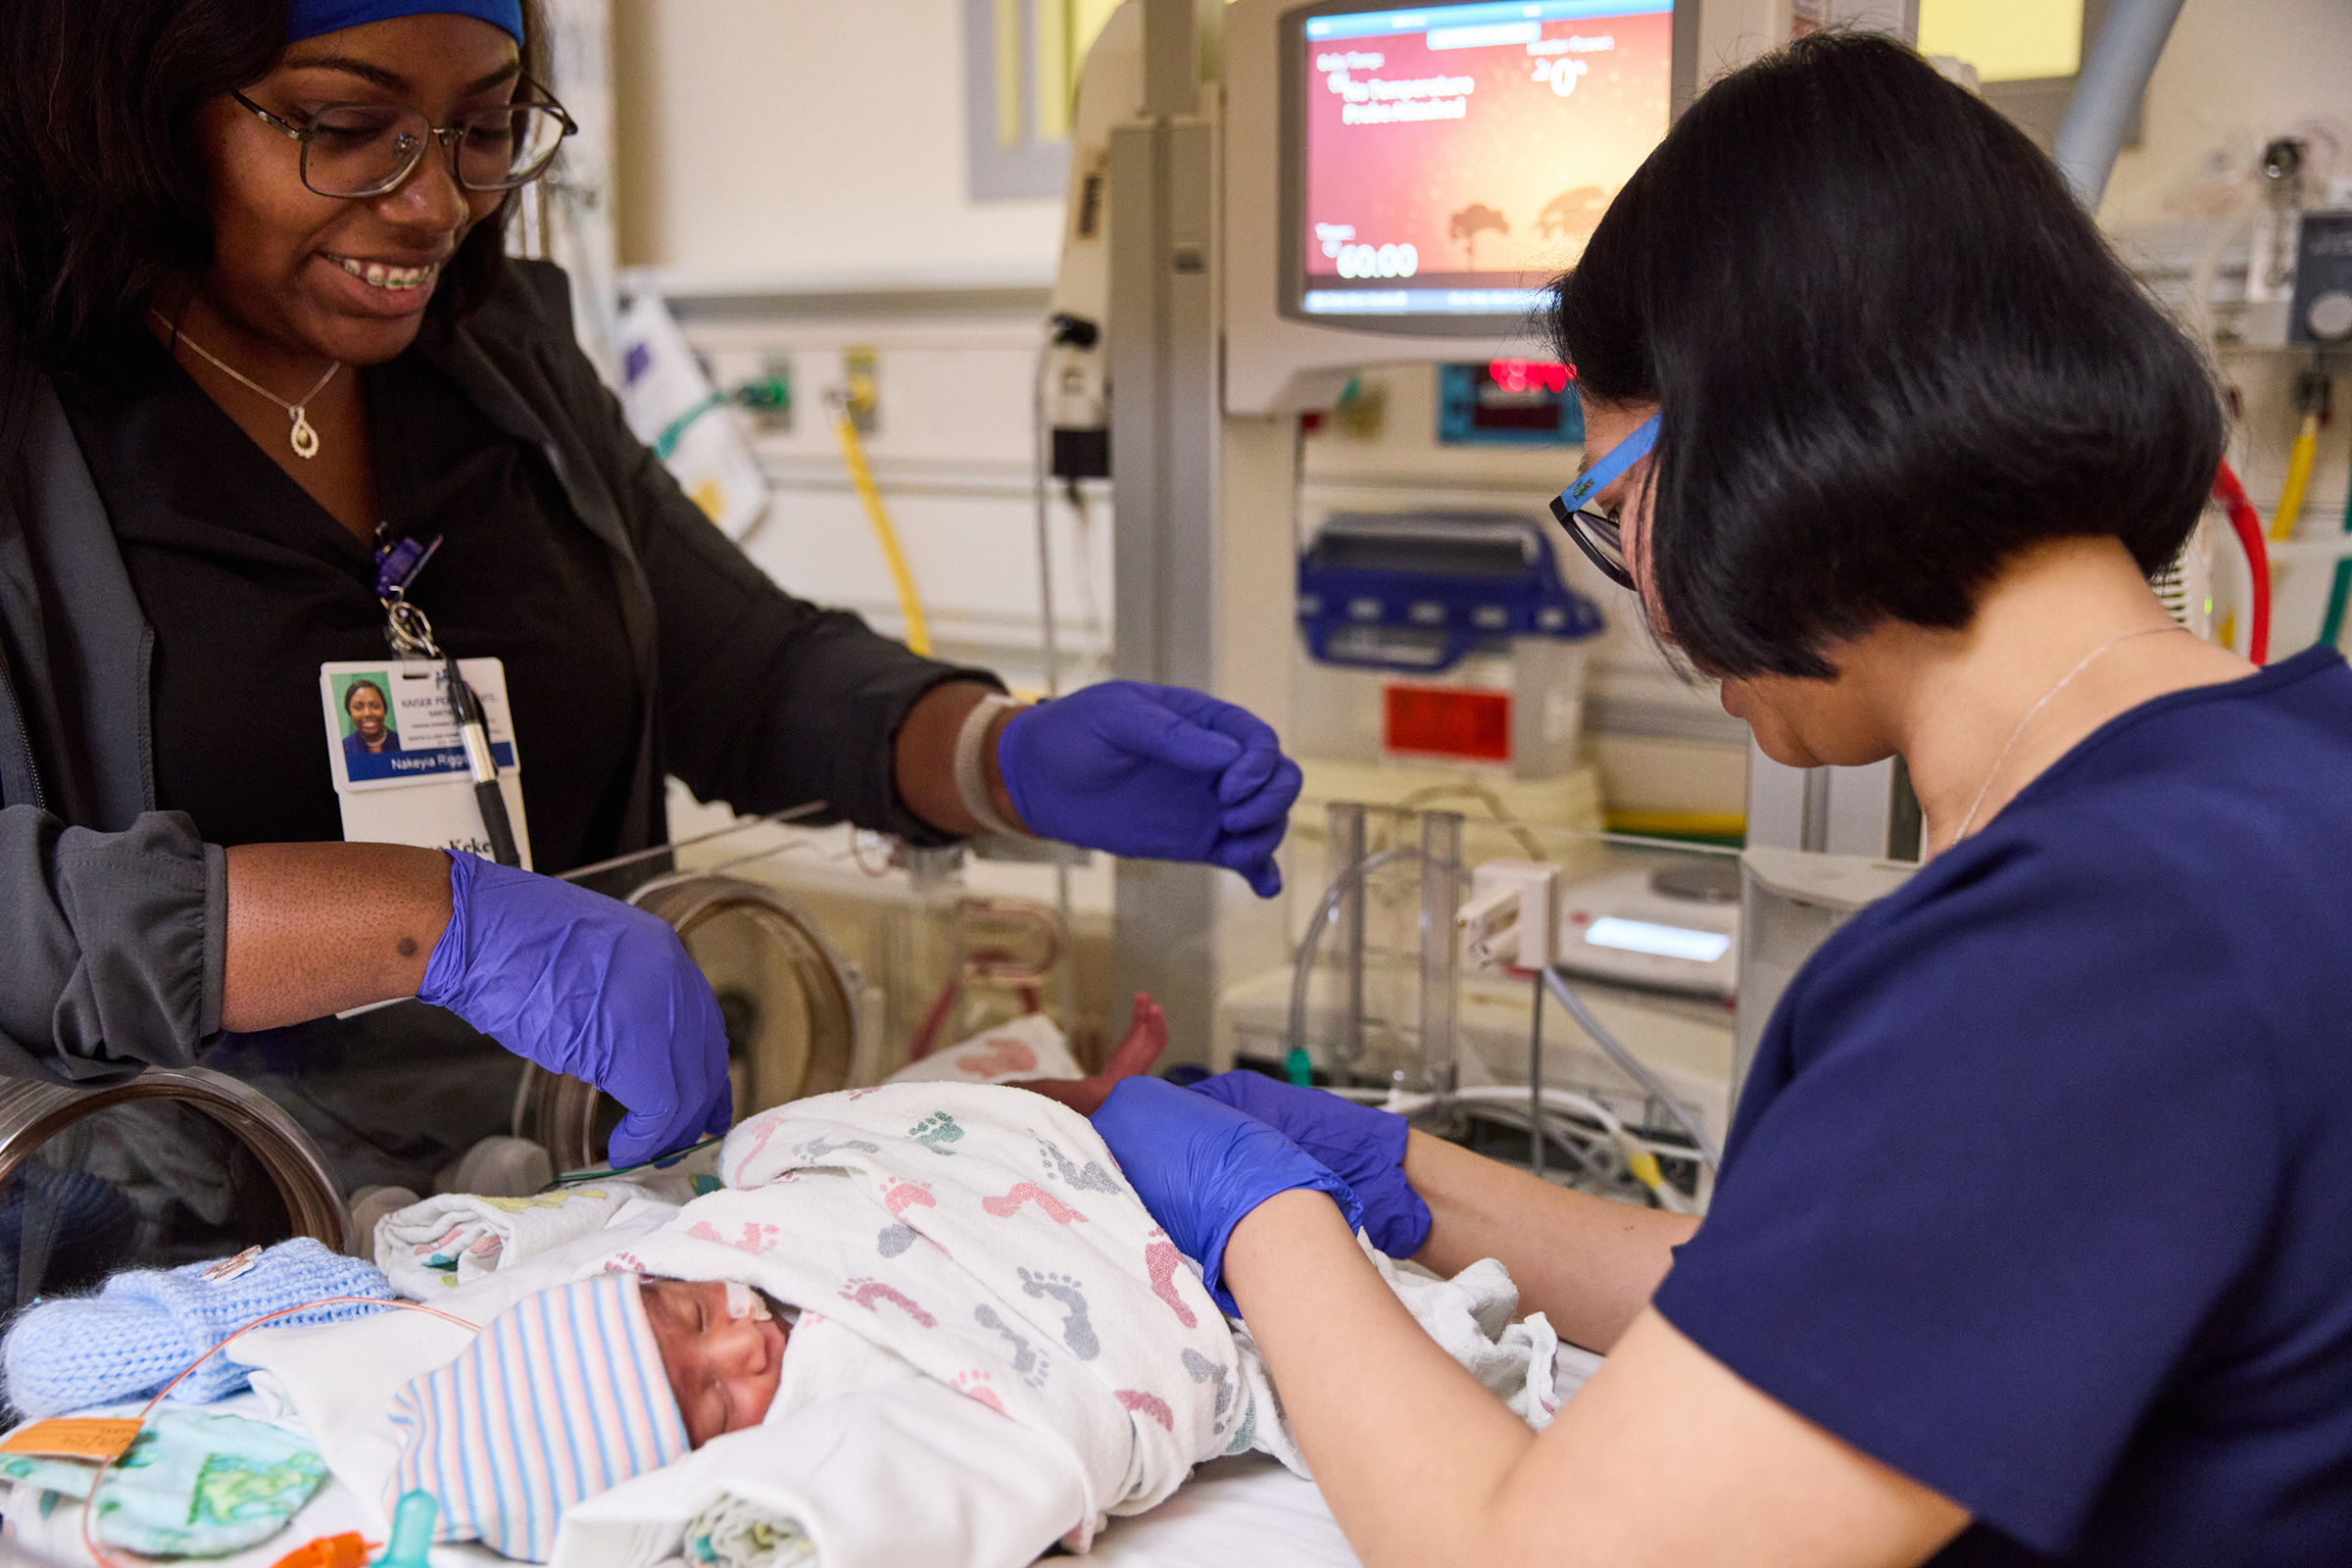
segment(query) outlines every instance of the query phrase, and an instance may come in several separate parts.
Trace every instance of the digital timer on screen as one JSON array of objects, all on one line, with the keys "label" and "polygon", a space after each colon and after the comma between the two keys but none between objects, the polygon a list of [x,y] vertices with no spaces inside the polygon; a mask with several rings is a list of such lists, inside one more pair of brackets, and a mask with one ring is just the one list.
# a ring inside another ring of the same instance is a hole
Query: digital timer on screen
[{"label": "digital timer on screen", "polygon": [[1303,95],[1299,120],[1300,308],[1314,315],[1518,315],[1539,303],[1534,291],[1574,261],[1613,196],[1664,133],[1669,117],[1673,21],[1671,0],[1523,0],[1311,17],[1303,24]]}]

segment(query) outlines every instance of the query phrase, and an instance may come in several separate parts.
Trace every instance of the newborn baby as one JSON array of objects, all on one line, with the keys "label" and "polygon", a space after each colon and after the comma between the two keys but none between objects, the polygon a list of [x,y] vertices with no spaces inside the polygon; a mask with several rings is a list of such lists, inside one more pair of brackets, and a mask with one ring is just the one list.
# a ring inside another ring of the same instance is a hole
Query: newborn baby
[{"label": "newborn baby", "polygon": [[[796,1319],[793,1309],[740,1280],[670,1277],[701,1269],[647,1267],[630,1258],[595,1277],[529,1296],[494,1318],[456,1360],[408,1384],[395,1398],[393,1420],[403,1431],[403,1449],[388,1501],[413,1489],[429,1491],[444,1502],[439,1540],[478,1538],[507,1556],[546,1560],[563,1508],[679,1458],[722,1435],[760,1426],[775,1405]],[[1166,1045],[1164,1014],[1145,997],[1138,997],[1134,1027],[1103,1069],[1088,1079],[1019,1084],[1083,1115],[1096,1109],[1117,1081],[1149,1069]]]},{"label": "newborn baby", "polygon": [[[719,1434],[758,1425],[767,1413],[779,1384],[790,1311],[742,1283],[646,1278],[640,1286],[643,1304],[691,1446],[698,1448]],[[1081,1080],[1025,1080],[1008,1085],[1045,1096],[1084,1115],[1092,1115],[1117,1082],[1150,1070],[1168,1044],[1164,1009],[1141,993],[1134,1000],[1131,1028],[1101,1071]]]}]

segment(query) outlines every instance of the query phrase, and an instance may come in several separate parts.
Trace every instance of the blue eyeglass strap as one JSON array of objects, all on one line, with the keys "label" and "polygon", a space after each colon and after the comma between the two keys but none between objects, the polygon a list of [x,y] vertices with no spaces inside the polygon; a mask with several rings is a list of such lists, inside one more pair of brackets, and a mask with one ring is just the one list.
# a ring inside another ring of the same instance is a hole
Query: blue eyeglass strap
[{"label": "blue eyeglass strap", "polygon": [[1554,510],[1564,515],[1580,510],[1591,497],[1617,479],[1635,463],[1651,451],[1657,438],[1660,416],[1654,413],[1584,473],[1571,487],[1561,493]]}]

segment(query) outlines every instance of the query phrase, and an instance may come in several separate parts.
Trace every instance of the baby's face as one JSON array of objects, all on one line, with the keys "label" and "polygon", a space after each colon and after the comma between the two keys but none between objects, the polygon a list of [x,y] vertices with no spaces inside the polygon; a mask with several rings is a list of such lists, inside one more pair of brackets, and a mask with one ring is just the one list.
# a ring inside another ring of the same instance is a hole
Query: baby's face
[{"label": "baby's face", "polygon": [[740,1317],[730,1315],[728,1287],[724,1283],[649,1279],[641,1283],[642,1298],[692,1446],[697,1448],[720,1434],[755,1426],[763,1420],[776,1393],[787,1333],[784,1322],[768,1314],[764,1299],[751,1292],[752,1313]]}]

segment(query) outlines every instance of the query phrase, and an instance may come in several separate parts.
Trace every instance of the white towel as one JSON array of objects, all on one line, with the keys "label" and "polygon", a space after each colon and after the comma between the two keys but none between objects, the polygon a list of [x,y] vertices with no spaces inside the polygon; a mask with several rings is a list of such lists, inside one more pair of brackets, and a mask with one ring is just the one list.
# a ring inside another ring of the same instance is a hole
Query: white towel
[{"label": "white towel", "polygon": [[1075,1519],[1086,1507],[1085,1481],[1064,1448],[928,1378],[912,1378],[820,1402],[787,1420],[723,1435],[673,1465],[636,1478],[565,1511],[550,1568],[646,1568],[687,1550],[686,1529],[700,1515],[728,1502],[768,1524],[779,1537],[805,1536],[824,1568],[900,1568],[952,1564],[958,1568],[1026,1568],[1054,1539],[1049,1521]]},{"label": "white towel", "polygon": [[527,1198],[499,1198],[461,1194],[434,1196],[386,1215],[376,1224],[373,1257],[399,1294],[416,1301],[437,1301],[447,1291],[473,1283],[505,1266],[548,1251],[603,1229],[629,1200],[648,1196],[641,1184],[619,1179],[591,1181]]}]

